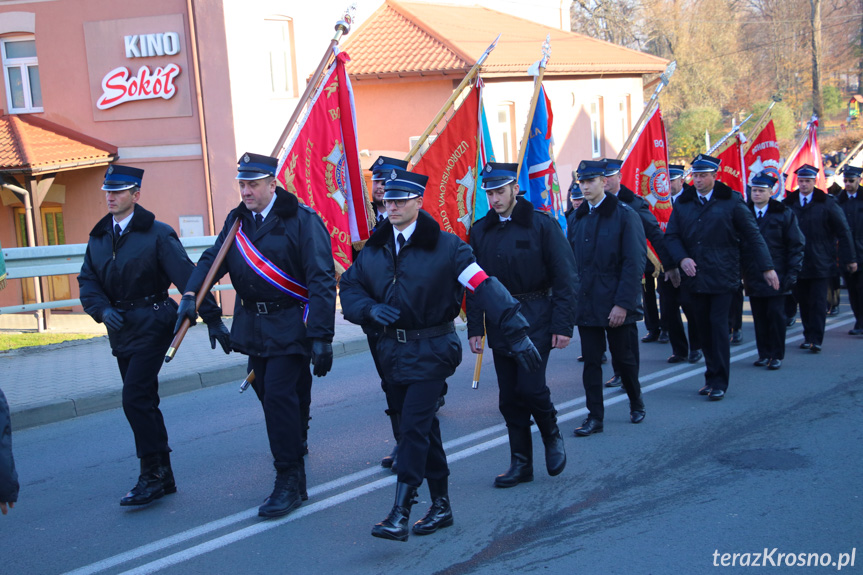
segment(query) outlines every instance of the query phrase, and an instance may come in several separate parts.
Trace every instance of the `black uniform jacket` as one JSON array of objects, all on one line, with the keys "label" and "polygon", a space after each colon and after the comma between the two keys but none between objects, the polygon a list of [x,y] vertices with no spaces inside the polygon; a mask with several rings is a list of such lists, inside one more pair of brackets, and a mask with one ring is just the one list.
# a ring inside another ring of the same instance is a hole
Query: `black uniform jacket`
[{"label": "black uniform jacket", "polygon": [[843,211],[853,239],[855,251],[855,255],[859,258],[863,251],[863,187],[858,187],[854,199],[849,198],[847,193],[844,189],[837,195],[837,202]]},{"label": "black uniform jacket", "polygon": [[[497,278],[515,298],[521,300],[521,312],[530,324],[528,335],[540,351],[550,350],[552,333],[572,337],[573,328],[575,265],[574,259],[560,225],[545,213],[534,209],[533,204],[519,196],[509,222],[503,223],[493,209],[471,227],[470,243],[479,264],[489,275]],[[473,299],[473,293],[467,292],[468,333],[470,337],[483,335],[483,312]],[[493,350],[508,350],[507,340],[497,329],[489,328],[488,343]],[[541,298],[537,292],[550,291],[552,295]]]},{"label": "black uniform jacket", "polygon": [[[109,214],[100,220],[90,233],[82,269],[78,277],[81,301],[85,311],[98,322],[102,321],[103,311],[119,302],[127,302],[165,293],[172,283],[182,292],[194,268],[175,232],[169,225],[155,220],[155,215],[136,203],[131,221],[115,247],[113,235],[113,217]],[[123,312],[124,326],[118,331],[107,329],[114,356],[123,356],[155,346],[167,345],[171,341],[176,320],[177,303],[168,299],[167,304],[159,303],[139,306]],[[221,313],[211,296],[199,310],[204,320],[218,319]]]},{"label": "black uniform jacket", "polygon": [[5,396],[0,389],[0,503],[16,502],[18,499],[19,487],[19,483],[12,451],[11,425],[10,412]]},{"label": "black uniform jacket", "polygon": [[[244,260],[235,242],[229,250],[224,262],[216,274],[216,281],[228,272],[237,295],[231,334],[232,348],[243,354],[264,357],[298,354],[310,355],[312,338],[331,342],[334,334],[335,308],[335,274],[330,237],[320,217],[311,209],[301,204],[295,196],[277,186],[274,205],[261,226],[256,231],[252,212],[242,203],[228,214],[223,228],[214,245],[203,253],[189,282],[188,291],[198,291],[234,220],[239,217],[245,234],[260,253],[282,271],[308,288],[309,296],[309,314],[305,326],[303,321],[304,305],[257,274]],[[283,302],[285,307],[266,313],[257,312],[256,302]]]},{"label": "black uniform jacket", "polygon": [[[755,220],[767,246],[780,282],[780,291],[775,290],[767,284],[761,272],[757,269],[752,260],[744,262],[743,275],[747,296],[769,297],[788,293],[796,282],[797,276],[802,268],[805,240],[800,230],[793,211],[777,200],[770,199],[767,205],[767,210],[762,218]],[[756,207],[750,201],[749,206],[754,216]]]},{"label": "black uniform jacket", "polygon": [[838,273],[836,263],[836,245],[838,240],[840,266],[844,269],[847,264],[856,262],[856,254],[850,230],[842,209],[834,198],[817,188],[811,193],[811,198],[805,207],[801,207],[799,191],[788,193],[782,202],[793,211],[797,217],[799,226],[806,240],[803,267],[798,277],[803,279],[835,277]]},{"label": "black uniform jacket", "polygon": [[[649,204],[645,199],[622,184],[616,198],[634,210],[635,210],[641,221],[646,239],[650,241],[664,268],[668,270],[675,268],[676,266],[665,245],[664,235],[653,213],[651,212]],[[647,268],[652,274],[653,268],[652,263]]]},{"label": "black uniform jacket", "polygon": [[[449,323],[458,315],[465,290],[458,278],[475,260],[471,247],[455,235],[442,231],[430,214],[420,210],[414,232],[396,257],[392,224],[388,220],[380,224],[353,264],[340,278],[340,296],[345,319],[359,325],[369,322],[369,311],[374,304],[383,303],[399,309],[401,314],[394,324],[386,329],[422,330]],[[459,337],[453,332],[443,335],[401,342],[386,335],[379,339],[377,347],[379,361],[387,381],[396,384],[444,379],[452,375],[463,358]],[[529,325],[518,313],[520,305],[502,288],[492,292],[495,297],[483,297],[481,304],[494,302],[499,309],[492,311],[485,305],[488,323],[497,326],[505,316],[524,333]],[[490,277],[477,288],[477,297],[486,284],[493,288],[502,284]]]},{"label": "black uniform jacket", "polygon": [[637,212],[607,192],[604,199],[591,214],[587,200],[577,209],[568,230],[568,239],[575,257],[577,278],[575,283],[576,301],[574,325],[608,327],[608,316],[615,304],[627,310],[625,324],[635,323],[643,317],[641,280],[646,261],[646,242],[642,224]]},{"label": "black uniform jacket", "polygon": [[695,278],[681,272],[681,288],[694,293],[717,294],[735,291],[740,286],[741,252],[745,259],[753,259],[753,268],[763,273],[774,268],[767,246],[758,229],[752,212],[743,201],[742,195],[721,182],[716,180],[710,202],[703,206],[698,199],[698,193],[694,187],[686,188],[675,202],[665,233],[666,246],[677,265],[687,257],[693,259],[697,267]]}]

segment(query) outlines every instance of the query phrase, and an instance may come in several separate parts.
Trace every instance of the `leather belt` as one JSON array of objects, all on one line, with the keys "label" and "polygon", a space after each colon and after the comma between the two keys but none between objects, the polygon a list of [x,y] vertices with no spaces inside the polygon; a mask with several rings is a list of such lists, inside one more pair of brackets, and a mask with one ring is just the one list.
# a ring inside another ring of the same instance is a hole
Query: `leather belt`
[{"label": "leather belt", "polygon": [[521,294],[512,294],[512,297],[522,303],[526,302],[539,300],[544,299],[550,297],[550,288],[545,288],[547,289]]},{"label": "leather belt", "polygon": [[257,302],[245,300],[241,298],[240,301],[241,305],[247,309],[261,315],[266,315],[282,309],[286,309],[294,307],[300,307],[306,305],[298,300],[292,299],[287,299],[271,302]]},{"label": "leather belt", "polygon": [[161,293],[148,296],[132,300],[122,300],[113,302],[112,306],[118,309],[126,311],[151,305],[160,303],[168,299],[168,292],[163,292]]},{"label": "leather belt", "polygon": [[455,332],[455,328],[453,322],[449,322],[428,328],[413,330],[398,329],[387,326],[383,328],[383,335],[389,338],[394,339],[401,343],[405,343],[408,341],[423,339],[444,335]]}]

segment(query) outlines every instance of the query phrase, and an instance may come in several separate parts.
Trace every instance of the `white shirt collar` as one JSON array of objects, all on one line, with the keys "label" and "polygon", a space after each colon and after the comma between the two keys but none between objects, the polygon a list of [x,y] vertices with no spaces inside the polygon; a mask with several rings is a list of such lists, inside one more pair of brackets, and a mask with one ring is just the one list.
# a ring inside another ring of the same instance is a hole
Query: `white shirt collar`
[{"label": "white shirt collar", "polygon": [[683,189],[681,189],[681,191],[676,194],[672,194],[672,203],[676,202],[676,201],[683,192]]},{"label": "white shirt collar", "polygon": [[765,204],[762,208],[755,207],[756,218],[760,215],[766,215],[766,214],[769,204]]},{"label": "white shirt collar", "polygon": [[805,204],[809,202],[810,202],[813,196],[813,192],[808,195],[804,195],[801,191],[800,196],[800,202],[801,206],[807,205]]},{"label": "white shirt collar", "polygon": [[399,250],[397,238],[398,234],[402,234],[405,239],[405,245],[407,243],[414,232],[417,224],[416,220],[413,222],[403,230],[399,231],[397,228],[393,227],[394,237],[396,248],[397,255]]},{"label": "white shirt collar", "polygon": [[265,219],[272,208],[276,199],[276,194],[274,193],[269,203],[260,213],[261,214],[263,219]]},{"label": "white shirt collar", "polygon": [[605,200],[606,196],[607,195],[603,194],[600,200],[597,204],[593,205],[589,204],[589,212],[591,212],[600,206],[603,201]]},{"label": "white shirt collar", "polygon": [[123,232],[124,233],[131,220],[134,215],[134,211],[121,221],[113,220],[115,225],[119,225],[121,229],[121,236]]},{"label": "white shirt collar", "polygon": [[713,189],[712,189],[705,195],[701,195],[701,194],[697,192],[698,196],[702,198],[703,198],[704,202],[708,202],[712,199]]}]

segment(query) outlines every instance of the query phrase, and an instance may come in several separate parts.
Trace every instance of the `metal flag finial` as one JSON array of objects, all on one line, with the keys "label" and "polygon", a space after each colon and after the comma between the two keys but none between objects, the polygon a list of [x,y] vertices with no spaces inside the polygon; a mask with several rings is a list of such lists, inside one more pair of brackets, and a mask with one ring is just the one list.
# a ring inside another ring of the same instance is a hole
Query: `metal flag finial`
[{"label": "metal flag finial", "polygon": [[550,57],[551,53],[550,39],[550,34],[548,34],[545,40],[542,45],[542,49],[543,59],[542,67],[546,67],[547,62]]},{"label": "metal flag finial", "polygon": [[343,35],[347,35],[349,32],[355,17],[356,9],[356,3],[354,2],[347,7],[344,12],[341,20],[336,23],[335,29],[338,33],[340,30]]}]

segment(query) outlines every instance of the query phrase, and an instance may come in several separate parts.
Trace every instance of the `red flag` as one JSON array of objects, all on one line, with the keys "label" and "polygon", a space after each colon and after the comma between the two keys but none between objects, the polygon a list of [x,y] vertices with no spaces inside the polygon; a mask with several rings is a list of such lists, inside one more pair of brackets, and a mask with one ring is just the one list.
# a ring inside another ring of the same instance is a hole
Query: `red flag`
[{"label": "red flag", "polygon": [[476,190],[479,123],[479,89],[474,87],[442,131],[414,167],[413,171],[429,176],[424,197],[423,208],[440,224],[442,229],[453,234],[466,241],[472,223],[474,200]]},{"label": "red flag", "polygon": [[343,65],[350,59],[345,52],[336,54],[336,59],[309,104],[306,115],[292,138],[280,155],[277,176],[281,185],[320,215],[330,235],[336,271],[342,274],[352,263],[352,243],[367,240],[370,235],[369,216],[359,158],[352,90]]},{"label": "red flag", "polygon": [[657,107],[636,140],[621,170],[621,183],[642,196],[649,202],[652,210],[663,232],[665,231],[672,207],[669,184],[666,134],[660,109]]},{"label": "red flag", "polygon": [[739,133],[730,139],[730,144],[720,153],[716,157],[721,160],[720,168],[717,174],[716,180],[724,183],[734,190],[738,191],[745,197],[745,175],[743,165],[741,141],[742,137]]},{"label": "red flag", "polygon": [[748,150],[744,156],[744,163],[748,176],[748,181],[751,182],[752,177],[762,172],[766,172],[778,180],[774,188],[773,199],[782,200],[784,196],[784,187],[782,179],[782,169],[781,156],[772,118],[754,138]]},{"label": "red flag", "polygon": [[794,171],[803,165],[808,164],[817,168],[819,171],[815,184],[817,188],[826,191],[826,179],[824,175],[822,161],[817,138],[818,119],[813,118],[808,127],[808,134],[804,143],[793,159],[789,163],[786,171],[787,177],[785,181],[785,189],[792,192],[797,186],[797,177]]}]

